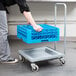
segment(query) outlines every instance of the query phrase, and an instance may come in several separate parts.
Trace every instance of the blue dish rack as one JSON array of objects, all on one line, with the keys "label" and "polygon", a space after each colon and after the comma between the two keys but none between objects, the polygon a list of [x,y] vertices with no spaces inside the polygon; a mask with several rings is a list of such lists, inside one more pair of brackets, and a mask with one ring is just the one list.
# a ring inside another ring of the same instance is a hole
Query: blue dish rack
[{"label": "blue dish rack", "polygon": [[29,44],[34,43],[46,42],[59,41],[60,38],[59,37],[60,33],[59,35],[59,28],[57,28],[57,27],[46,24],[39,24],[42,28],[43,26],[43,30],[40,32],[35,31],[31,25],[27,24],[23,25],[17,25],[17,36],[18,38],[23,40],[25,42]]}]

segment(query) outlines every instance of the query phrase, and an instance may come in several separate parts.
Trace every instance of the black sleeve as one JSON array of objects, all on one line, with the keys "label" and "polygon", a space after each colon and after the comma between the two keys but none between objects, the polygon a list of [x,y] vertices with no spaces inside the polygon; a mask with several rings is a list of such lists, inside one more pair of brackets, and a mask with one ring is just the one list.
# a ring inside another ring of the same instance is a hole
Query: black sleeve
[{"label": "black sleeve", "polygon": [[3,3],[0,2],[0,10],[7,11],[5,12],[9,13],[7,9],[3,4]]},{"label": "black sleeve", "polygon": [[21,13],[23,13],[25,11],[29,12],[30,11],[29,7],[26,3],[26,0],[15,0],[16,2],[19,6]]},{"label": "black sleeve", "polygon": [[5,10],[5,8],[1,2],[0,3],[0,10]]}]

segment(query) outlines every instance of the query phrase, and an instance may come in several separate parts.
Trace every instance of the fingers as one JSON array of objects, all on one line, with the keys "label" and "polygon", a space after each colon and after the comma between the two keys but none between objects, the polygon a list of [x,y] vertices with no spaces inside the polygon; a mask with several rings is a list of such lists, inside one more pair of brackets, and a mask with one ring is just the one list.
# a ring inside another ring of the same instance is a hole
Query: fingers
[{"label": "fingers", "polygon": [[27,22],[27,24],[30,24],[30,22]]},{"label": "fingers", "polygon": [[42,31],[43,28],[40,26],[36,28],[37,33],[38,32]]},{"label": "fingers", "polygon": [[43,28],[41,26],[37,25],[32,27],[34,28],[34,30],[38,32],[42,31]]},{"label": "fingers", "polygon": [[37,30],[38,32],[42,31],[42,28],[40,28]]}]

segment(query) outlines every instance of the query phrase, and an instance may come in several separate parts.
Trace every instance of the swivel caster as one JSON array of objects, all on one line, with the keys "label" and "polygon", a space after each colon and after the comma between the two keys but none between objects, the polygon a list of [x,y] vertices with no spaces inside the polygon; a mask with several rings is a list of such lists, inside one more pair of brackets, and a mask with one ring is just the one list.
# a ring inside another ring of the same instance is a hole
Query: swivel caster
[{"label": "swivel caster", "polygon": [[38,71],[39,69],[39,68],[35,63],[31,63],[32,72],[33,71]]},{"label": "swivel caster", "polygon": [[59,59],[62,65],[66,63],[65,62],[64,58],[61,58]]},{"label": "swivel caster", "polygon": [[25,60],[23,56],[19,54],[19,57],[20,61],[24,62]]}]

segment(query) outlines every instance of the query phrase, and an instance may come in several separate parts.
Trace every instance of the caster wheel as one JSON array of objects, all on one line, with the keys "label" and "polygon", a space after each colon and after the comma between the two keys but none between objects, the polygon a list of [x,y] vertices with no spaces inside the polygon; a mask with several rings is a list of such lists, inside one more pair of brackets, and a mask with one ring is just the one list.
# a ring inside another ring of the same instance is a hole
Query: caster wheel
[{"label": "caster wheel", "polygon": [[65,64],[65,62],[64,58],[60,58],[59,61],[60,59],[61,64]]},{"label": "caster wheel", "polygon": [[24,62],[25,60],[23,56],[19,55],[19,57],[20,61]]},{"label": "caster wheel", "polygon": [[39,69],[39,68],[35,63],[31,63],[32,72],[33,71],[38,71]]}]

